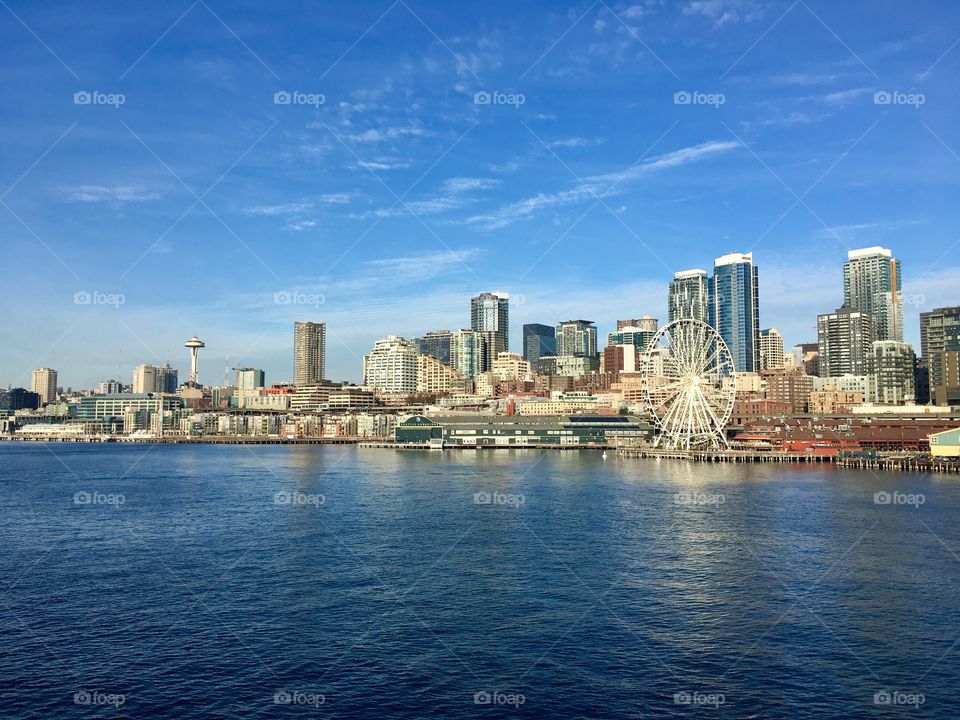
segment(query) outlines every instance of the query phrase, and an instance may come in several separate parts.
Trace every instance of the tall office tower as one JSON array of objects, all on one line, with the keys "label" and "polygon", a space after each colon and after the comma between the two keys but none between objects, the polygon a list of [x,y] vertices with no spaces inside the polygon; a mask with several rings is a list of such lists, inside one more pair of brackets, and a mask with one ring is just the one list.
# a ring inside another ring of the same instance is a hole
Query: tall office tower
[{"label": "tall office tower", "polygon": [[451,332],[447,330],[430,331],[421,337],[412,338],[410,342],[416,346],[421,354],[427,355],[436,359],[445,364],[450,365],[450,354]]},{"label": "tall office tower", "polygon": [[890,250],[878,246],[848,252],[848,259],[843,268],[844,296],[844,306],[873,314],[874,330],[877,340],[888,340],[903,341],[902,283],[900,261],[893,258]]},{"label": "tall office tower", "polygon": [[736,372],[757,372],[760,366],[759,329],[758,272],[753,262],[752,253],[731,253],[715,259],[714,274],[709,283],[709,311],[710,323],[724,340],[732,356]]},{"label": "tall office tower", "polygon": [[556,355],[564,357],[584,357],[597,358],[597,330],[593,321],[579,320],[568,320],[558,324],[556,330]]},{"label": "tall office tower", "polygon": [[668,294],[668,322],[684,318],[694,319],[706,323],[710,322],[708,311],[709,305],[709,284],[707,271],[698,269],[677,272],[670,284]]},{"label": "tall office tower", "polygon": [[249,368],[236,368],[236,388],[241,391],[248,390],[254,390],[265,387],[265,373],[263,369]]},{"label": "tall office tower", "polygon": [[543,356],[553,356],[556,351],[556,336],[554,327],[541,324],[523,324],[523,358],[535,368],[539,358]]},{"label": "tall office tower", "polygon": [[178,371],[168,364],[156,367],[157,373],[157,379],[156,392],[167,393],[176,393],[178,388]]},{"label": "tall office tower", "polygon": [[132,374],[132,393],[173,393],[177,391],[178,377],[178,372],[168,364],[163,366],[156,366],[149,364],[141,364],[135,368]]},{"label": "tall office tower", "polygon": [[32,382],[31,391],[39,395],[41,404],[47,404],[54,403],[57,398],[57,371],[50,368],[40,368],[32,370]]},{"label": "tall office tower", "polygon": [[96,394],[118,394],[123,392],[123,388],[122,383],[118,380],[108,380],[100,383],[97,387]]},{"label": "tall office tower", "polygon": [[915,355],[911,346],[904,342],[880,340],[873,342],[868,355],[868,371],[869,397],[876,403],[892,405],[904,404],[915,400],[914,366]]},{"label": "tall office tower", "polygon": [[375,342],[373,350],[363,357],[364,385],[376,388],[387,393],[403,393],[414,394],[417,390],[418,357],[419,353],[416,347],[400,336],[389,336]]},{"label": "tall office tower", "polygon": [[856,375],[866,375],[868,371],[868,354],[874,341],[873,319],[870,313],[849,308],[839,308],[833,313],[818,315],[818,335],[819,375],[824,378],[837,377],[847,374]]},{"label": "tall office tower", "polygon": [[490,346],[488,350],[491,361],[501,352],[509,350],[509,294],[502,292],[493,293],[483,293],[471,299],[471,329],[479,332],[488,333],[487,340]]},{"label": "tall office tower", "polygon": [[294,343],[294,385],[300,385],[317,383],[325,380],[325,323],[303,322],[295,322]]},{"label": "tall office tower", "polygon": [[629,345],[642,351],[646,350],[658,329],[658,320],[649,316],[645,316],[640,319],[626,321],[622,320],[617,320],[617,330],[608,334],[608,345]]},{"label": "tall office tower", "polygon": [[451,333],[450,354],[450,366],[461,373],[466,378],[473,378],[484,372],[485,359],[487,352],[484,334],[470,329],[461,329]]},{"label": "tall office tower", "polygon": [[760,370],[765,370],[782,368],[785,362],[784,357],[785,355],[783,337],[776,328],[770,328],[760,331]]},{"label": "tall office tower", "polygon": [[921,314],[920,315],[921,358],[928,371],[930,392],[933,398],[935,387],[944,385],[944,365],[945,353],[960,351],[960,306],[941,307]]}]

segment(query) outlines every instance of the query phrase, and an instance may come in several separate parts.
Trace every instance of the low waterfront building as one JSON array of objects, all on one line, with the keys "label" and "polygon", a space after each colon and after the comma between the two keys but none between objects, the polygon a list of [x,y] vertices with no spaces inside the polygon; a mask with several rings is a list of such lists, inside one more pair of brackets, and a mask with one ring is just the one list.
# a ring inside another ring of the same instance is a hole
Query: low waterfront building
[{"label": "low waterfront building", "polygon": [[291,411],[317,413],[326,405],[332,393],[340,388],[338,384],[326,381],[314,383],[296,385],[296,391],[293,395],[289,395],[289,407]]},{"label": "low waterfront building", "polygon": [[439,443],[452,447],[567,446],[606,446],[615,441],[651,437],[653,427],[636,417],[617,415],[602,416],[580,415],[559,415],[530,417],[514,416],[482,416],[474,414],[432,416],[416,415],[407,418],[396,424],[395,439],[400,443],[422,444]]},{"label": "low waterfront building", "polygon": [[344,412],[361,409],[372,408],[377,404],[375,392],[371,389],[355,386],[343,386],[331,392],[327,401],[327,409],[332,412]]},{"label": "low waterfront building", "polygon": [[929,437],[930,454],[935,458],[943,458],[960,459],[960,427],[931,434]]},{"label": "low waterfront building", "polygon": [[829,384],[822,390],[815,390],[810,393],[808,410],[810,414],[839,414],[849,412],[853,408],[864,404],[864,396],[862,392],[854,392],[838,390],[835,386]]},{"label": "low waterfront building", "polygon": [[[159,411],[162,407],[164,415],[182,410],[184,406],[183,398],[175,395],[165,395],[158,393],[121,393],[114,395],[92,395],[81,399],[77,407],[76,420],[83,422],[98,422],[106,429],[128,432],[149,427],[151,415]],[[128,427],[127,423],[131,423],[135,427]]]}]

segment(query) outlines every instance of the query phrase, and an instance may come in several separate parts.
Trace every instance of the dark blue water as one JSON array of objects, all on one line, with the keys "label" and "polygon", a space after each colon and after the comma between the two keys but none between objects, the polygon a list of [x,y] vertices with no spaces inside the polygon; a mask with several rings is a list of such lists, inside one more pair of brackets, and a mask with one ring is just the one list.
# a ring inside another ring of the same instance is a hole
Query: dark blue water
[{"label": "dark blue water", "polygon": [[[960,478],[839,471],[829,467],[693,466],[675,462],[602,460],[597,453],[512,451],[426,453],[334,447],[82,446],[0,445],[0,633],[0,716],[15,718],[112,717],[159,718],[457,718],[522,716],[539,718],[780,717],[957,717],[960,712]],[[924,504],[876,504],[874,493],[895,490]]]}]

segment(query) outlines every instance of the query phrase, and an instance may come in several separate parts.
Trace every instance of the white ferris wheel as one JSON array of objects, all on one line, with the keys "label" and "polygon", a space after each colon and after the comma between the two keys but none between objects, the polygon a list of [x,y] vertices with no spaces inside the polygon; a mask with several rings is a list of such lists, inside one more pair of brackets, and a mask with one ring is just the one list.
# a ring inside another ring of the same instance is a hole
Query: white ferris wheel
[{"label": "white ferris wheel", "polygon": [[727,447],[725,429],[731,417],[735,400],[734,365],[730,351],[720,335],[708,324],[692,319],[678,319],[661,328],[651,341],[643,358],[644,395],[646,407],[659,431],[656,443],[672,449],[689,450],[704,447]]}]

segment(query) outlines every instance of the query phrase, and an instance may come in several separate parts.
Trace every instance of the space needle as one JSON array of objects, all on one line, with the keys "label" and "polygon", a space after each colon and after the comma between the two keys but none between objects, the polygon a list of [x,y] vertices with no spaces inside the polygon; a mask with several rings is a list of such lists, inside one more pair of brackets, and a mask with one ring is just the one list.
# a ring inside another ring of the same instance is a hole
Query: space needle
[{"label": "space needle", "polygon": [[199,337],[195,336],[185,342],[185,347],[190,350],[191,358],[191,369],[189,377],[189,385],[193,387],[198,387],[198,356],[200,348],[205,348],[205,343]]}]

